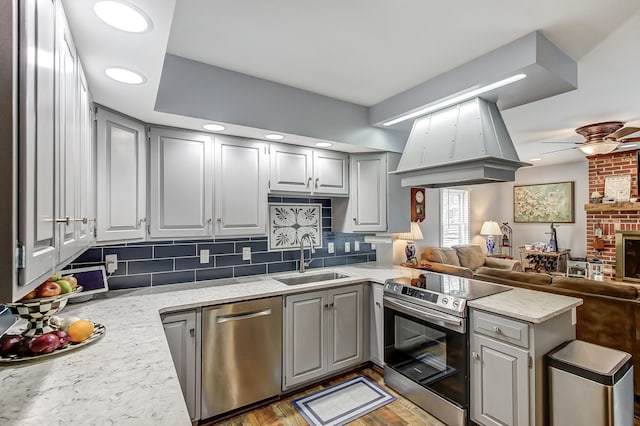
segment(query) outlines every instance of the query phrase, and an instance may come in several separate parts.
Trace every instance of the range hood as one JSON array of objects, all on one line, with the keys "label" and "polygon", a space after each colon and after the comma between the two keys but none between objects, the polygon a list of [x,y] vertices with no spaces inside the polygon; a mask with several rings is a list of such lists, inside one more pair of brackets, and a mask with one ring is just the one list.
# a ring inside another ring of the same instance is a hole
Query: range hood
[{"label": "range hood", "polygon": [[476,98],[416,119],[408,139],[397,170],[393,173],[401,178],[401,186],[443,187],[514,181],[517,168],[532,165],[520,161],[512,141],[497,107],[494,103],[480,98]]}]

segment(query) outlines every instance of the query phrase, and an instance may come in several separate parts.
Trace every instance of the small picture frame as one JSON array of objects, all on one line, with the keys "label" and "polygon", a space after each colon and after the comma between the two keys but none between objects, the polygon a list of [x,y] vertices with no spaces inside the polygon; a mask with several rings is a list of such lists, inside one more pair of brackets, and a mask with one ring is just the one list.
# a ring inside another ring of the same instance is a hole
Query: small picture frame
[{"label": "small picture frame", "polygon": [[617,176],[606,176],[605,179],[604,198],[611,198],[617,201],[628,201],[630,197],[631,181],[631,175],[621,175]]}]

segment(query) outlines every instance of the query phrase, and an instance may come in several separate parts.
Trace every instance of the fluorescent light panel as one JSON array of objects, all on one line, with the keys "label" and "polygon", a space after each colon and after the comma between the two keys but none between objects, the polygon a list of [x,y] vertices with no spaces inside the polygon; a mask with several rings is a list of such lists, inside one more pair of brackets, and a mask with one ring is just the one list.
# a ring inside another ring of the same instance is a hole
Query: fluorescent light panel
[{"label": "fluorescent light panel", "polygon": [[94,12],[102,21],[111,26],[122,31],[128,32],[139,33],[149,30],[152,26],[151,21],[141,10],[130,4],[122,1],[98,1],[94,6]]},{"label": "fluorescent light panel", "polygon": [[527,74],[518,74],[499,81],[454,97],[449,99],[444,100],[409,113],[383,123],[383,126],[390,126],[406,120],[418,117],[462,102],[478,96],[482,94],[518,81],[525,78]]}]

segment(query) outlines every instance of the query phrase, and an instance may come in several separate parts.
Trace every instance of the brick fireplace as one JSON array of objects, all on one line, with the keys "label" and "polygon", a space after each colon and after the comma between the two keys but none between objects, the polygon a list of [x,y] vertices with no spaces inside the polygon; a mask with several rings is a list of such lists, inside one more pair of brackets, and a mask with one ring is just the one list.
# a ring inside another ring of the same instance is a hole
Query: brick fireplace
[{"label": "brick fireplace", "polygon": [[[619,202],[612,204],[589,204],[585,206],[587,227],[586,231],[587,251],[588,260],[596,256],[604,262],[605,278],[615,278],[616,272],[616,242],[615,237],[616,231],[640,231],[640,202]],[[595,191],[604,194],[605,180],[607,176],[631,175],[631,197],[638,197],[639,190],[638,185],[638,151],[627,151],[604,155],[588,157],[589,167],[589,195]],[[593,247],[597,228],[601,229],[604,246],[602,250],[598,251]],[[575,206],[579,209],[583,206]]]}]

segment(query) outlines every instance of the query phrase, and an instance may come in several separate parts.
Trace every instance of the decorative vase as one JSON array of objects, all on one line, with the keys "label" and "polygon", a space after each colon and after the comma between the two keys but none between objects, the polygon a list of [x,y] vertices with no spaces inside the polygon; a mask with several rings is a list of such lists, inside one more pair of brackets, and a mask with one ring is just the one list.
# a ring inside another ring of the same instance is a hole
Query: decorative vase
[{"label": "decorative vase", "polygon": [[486,241],[487,254],[489,255],[493,255],[494,253],[495,243],[495,239],[494,241],[493,237],[488,237]]}]

